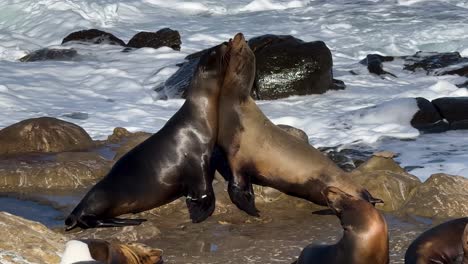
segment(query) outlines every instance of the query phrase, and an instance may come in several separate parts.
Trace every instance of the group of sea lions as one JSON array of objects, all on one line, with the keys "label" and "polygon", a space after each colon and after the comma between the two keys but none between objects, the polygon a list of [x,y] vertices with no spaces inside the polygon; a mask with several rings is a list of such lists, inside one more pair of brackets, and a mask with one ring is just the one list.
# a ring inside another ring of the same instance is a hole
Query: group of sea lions
[{"label": "group of sea lions", "polygon": [[[203,221],[211,215],[215,208],[215,196],[212,184],[215,172],[219,172],[228,182],[228,192],[232,202],[240,209],[253,216],[258,216],[252,184],[257,184],[271,187],[293,196],[305,199],[317,204],[327,206],[340,218],[344,231],[343,237],[337,244],[329,246],[309,246],[304,249],[296,263],[389,263],[389,244],[387,225],[384,218],[373,206],[384,201],[374,197],[365,189],[352,181],[351,177],[311,145],[286,132],[271,122],[262,112],[250,96],[255,76],[255,56],[247,44],[242,33],[238,33],[234,38],[209,50],[201,57],[190,86],[185,102],[163,128],[119,159],[108,174],[89,191],[64,222],[67,230],[77,228],[116,227],[141,224],[145,219],[125,219],[116,217],[123,214],[140,212],[164,205],[184,196],[191,220],[195,223]],[[459,259],[459,262],[432,262],[437,263],[468,263],[468,226],[463,235],[468,218],[462,218],[456,228],[449,224],[444,230],[421,236],[411,245],[406,255],[407,263],[432,263],[422,261],[421,255],[430,259]],[[427,245],[428,241],[437,241],[444,245],[431,250],[432,245]],[[449,237],[445,234],[449,231],[454,234]]]}]

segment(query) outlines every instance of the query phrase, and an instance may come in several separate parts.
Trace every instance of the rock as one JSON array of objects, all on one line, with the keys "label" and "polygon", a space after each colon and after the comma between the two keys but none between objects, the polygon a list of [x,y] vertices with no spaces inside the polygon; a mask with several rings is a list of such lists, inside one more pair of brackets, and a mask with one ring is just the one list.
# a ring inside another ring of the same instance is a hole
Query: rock
[{"label": "rock", "polygon": [[383,62],[391,61],[395,60],[393,56],[384,56],[377,54],[368,54],[365,59],[361,60],[360,63],[367,66],[369,72],[378,75],[382,75],[387,74],[396,77],[395,75],[384,70],[383,69]]},{"label": "rock", "polygon": [[303,130],[296,128],[292,126],[281,124],[276,125],[279,127],[289,134],[294,136],[298,138],[302,141],[308,143],[309,143],[308,136]]},{"label": "rock", "polygon": [[0,130],[0,155],[9,155],[32,152],[58,152],[88,149],[95,146],[91,138],[84,129],[72,123],[49,117],[42,117],[25,120]]},{"label": "rock", "polygon": [[456,69],[450,69],[443,71],[440,72],[436,75],[457,75],[461,76],[468,77],[468,65],[465,65],[461,67]]},{"label": "rock", "polygon": [[436,107],[431,102],[424,98],[418,97],[414,99],[416,99],[419,110],[416,113],[411,120],[411,125],[422,132],[429,133],[438,133],[446,131],[450,129],[449,124],[445,121],[443,119]]},{"label": "rock", "polygon": [[357,168],[361,164],[365,162],[372,153],[372,152],[360,150],[352,149],[345,149],[339,150],[335,147],[321,147],[317,149],[329,158],[342,169],[349,172]]},{"label": "rock", "polygon": [[65,152],[56,154],[28,155],[11,157],[0,160],[0,191],[31,193],[46,192],[57,190],[69,190],[79,188],[88,187],[94,184],[106,174],[110,169],[112,165],[112,161],[106,160],[96,153],[90,152]]},{"label": "rock", "polygon": [[75,60],[78,55],[77,51],[73,49],[54,49],[44,48],[30,53],[27,55],[19,59],[22,62],[45,61],[45,60],[68,61]]},{"label": "rock", "polygon": [[33,263],[45,263],[52,264],[60,262],[60,254],[64,249],[65,241],[65,237],[48,229],[42,224],[24,219],[5,212],[0,212],[0,224],[1,228],[0,245],[0,263],[16,263],[20,264]]},{"label": "rock", "polygon": [[416,177],[407,173],[391,158],[382,157],[382,154],[377,154],[380,156],[374,156],[356,169],[352,173],[353,180],[365,187],[373,196],[382,199],[385,203],[376,205],[377,208],[387,211],[394,211],[403,206],[403,205],[410,195],[410,192],[422,182]]},{"label": "rock", "polygon": [[[256,78],[252,92],[252,96],[256,99],[276,99],[295,95],[318,94],[323,93],[331,89],[345,89],[344,82],[332,79],[332,61],[331,52],[323,41],[305,42],[291,36],[277,35],[264,35],[249,40],[249,45],[255,53],[256,59]],[[184,59],[188,60],[182,64],[178,71],[171,76],[165,83],[153,88],[158,94],[160,99],[179,97],[185,98],[185,91],[189,85],[200,57],[205,53],[211,51],[214,47],[189,55]]]},{"label": "rock", "polygon": [[438,110],[444,119],[445,118],[449,123],[451,129],[468,129],[468,97],[443,97],[433,100],[432,102]]},{"label": "rock", "polygon": [[83,30],[71,33],[63,39],[62,44],[72,41],[94,44],[105,44],[125,46],[125,43],[120,39],[113,35],[113,34],[96,29],[90,29],[86,30]]},{"label": "rock", "polygon": [[108,137],[107,141],[108,143],[117,144],[118,146],[116,150],[116,154],[113,160],[118,160],[126,153],[147,139],[153,134],[149,133],[143,132],[138,132],[132,133],[124,128],[118,127],[114,129],[113,134]]},{"label": "rock", "polygon": [[446,218],[465,217],[468,215],[468,179],[461,176],[455,176],[441,173],[431,175],[425,182],[413,190],[408,200],[401,210],[403,213],[426,217]]},{"label": "rock", "polygon": [[73,119],[81,120],[85,120],[89,118],[89,114],[84,112],[74,112],[70,113],[64,114],[61,116]]},{"label": "rock", "polygon": [[461,57],[460,53],[456,52],[439,53],[435,52],[424,52],[419,51],[415,55],[409,56],[404,56],[405,62],[404,70],[415,71],[419,69],[427,72],[425,73],[433,73],[435,70],[447,67],[453,65],[468,62],[468,58]]},{"label": "rock", "polygon": [[175,50],[179,51],[181,48],[181,39],[180,35],[178,31],[168,28],[164,28],[156,32],[140,32],[133,36],[128,43],[126,47],[136,48],[140,48],[147,47],[157,49],[164,46],[169,47]]},{"label": "rock", "polygon": [[332,73],[332,59],[331,52],[323,41],[306,42],[288,35],[263,35],[258,37],[253,38],[248,41],[250,48],[254,51],[256,59],[256,76],[253,89],[253,97],[257,99],[263,99],[268,100],[282,98],[294,95],[321,94],[331,89],[335,89]]}]

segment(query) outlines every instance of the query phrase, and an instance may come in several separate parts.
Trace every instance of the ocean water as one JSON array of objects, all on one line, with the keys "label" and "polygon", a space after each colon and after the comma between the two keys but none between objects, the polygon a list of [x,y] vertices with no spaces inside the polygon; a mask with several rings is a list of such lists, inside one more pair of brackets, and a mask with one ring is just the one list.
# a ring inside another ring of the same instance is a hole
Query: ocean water
[{"label": "ocean water", "polygon": [[[168,0],[40,0],[31,2],[26,0],[6,0],[0,2],[0,128],[27,118],[46,116],[58,117],[75,123],[86,129],[94,139],[102,139],[111,133],[114,127],[121,126],[133,131],[154,132],[161,128],[183,103],[182,99],[157,100],[153,87],[163,82],[177,70],[176,64],[182,62],[186,55],[217,44],[228,39],[238,32],[243,32],[249,38],[264,34],[289,34],[307,41],[324,40],[333,53],[335,78],[343,80],[348,87],[342,91],[331,91],[321,95],[299,96],[273,101],[258,101],[259,106],[273,122],[292,125],[302,129],[309,135],[309,140],[315,147],[364,148],[374,150],[392,150],[400,155],[396,158],[402,165],[414,168],[411,172],[423,180],[434,173],[443,172],[468,177],[468,131],[454,131],[437,134],[421,134],[410,126],[409,121],[417,109],[413,97],[432,99],[445,96],[468,96],[468,89],[455,87],[467,79],[456,76],[428,76],[422,72],[410,73],[402,70],[403,61],[399,60],[384,65],[385,70],[395,74],[397,78],[371,75],[358,62],[371,52],[386,55],[409,55],[419,51],[457,51],[468,57],[468,4],[461,0],[439,1],[403,0],[394,1],[386,0],[361,1],[331,0],[302,1],[256,0],[223,1],[205,0],[198,1]],[[105,45],[67,45],[76,49],[80,55],[78,61],[66,62],[51,61],[22,63],[17,60],[31,51],[46,47],[60,48],[59,44],[66,35],[77,30],[96,28],[110,32],[127,42],[138,31],[155,31],[165,26],[179,31],[182,37],[182,48],[180,52],[165,47],[157,50],[146,48],[123,54],[120,47]],[[72,113],[80,113],[88,119],[71,119]],[[352,75],[351,70],[359,74]]]}]

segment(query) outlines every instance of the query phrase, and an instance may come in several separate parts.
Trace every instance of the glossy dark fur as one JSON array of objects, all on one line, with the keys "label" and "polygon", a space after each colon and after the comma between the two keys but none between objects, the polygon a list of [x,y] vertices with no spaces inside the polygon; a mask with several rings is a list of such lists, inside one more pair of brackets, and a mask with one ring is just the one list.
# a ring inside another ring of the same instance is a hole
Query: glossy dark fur
[{"label": "glossy dark fur", "polygon": [[[229,180],[228,191],[231,199],[236,206],[251,215],[258,215],[255,202],[252,184],[257,184],[271,187],[293,196],[305,199],[318,204],[327,205],[320,192],[327,186],[335,186],[350,194],[373,203],[382,201],[372,197],[368,191],[353,182],[350,175],[346,173],[314,147],[289,134],[271,122],[261,111],[250,96],[255,76],[255,56],[245,41],[244,36],[240,33],[229,43],[230,49],[230,59],[220,96],[218,144],[221,150],[219,156],[228,160],[228,166],[217,170]],[[216,164],[225,164],[217,160]]]},{"label": "glossy dark fur", "polygon": [[389,263],[389,247],[388,230],[386,222],[383,216],[369,203],[363,200],[349,195],[334,187],[327,187],[323,193],[331,210],[335,213],[340,220],[343,228],[343,236],[337,244],[331,245],[308,245],[302,252],[296,264],[311,264],[315,263],[320,264],[324,263],[331,264],[339,264],[343,263],[352,264],[385,264]]},{"label": "glossy dark fur", "polygon": [[426,231],[413,241],[408,248],[405,255],[405,264],[424,264],[428,263],[453,264],[468,264],[468,217],[464,217],[446,222]]},{"label": "glossy dark fur", "polygon": [[86,228],[137,225],[145,220],[139,219],[120,219],[115,217],[124,214],[142,212],[168,203],[182,196],[187,196],[187,204],[192,222],[202,222],[214,212],[215,198],[212,186],[214,171],[210,162],[218,131],[218,112],[219,94],[222,84],[227,63],[226,58],[227,45],[222,44],[206,54],[201,58],[185,102],[179,110],[165,125],[162,129],[126,154],[116,163],[108,174],[90,190],[65,221],[67,231],[77,227]]}]

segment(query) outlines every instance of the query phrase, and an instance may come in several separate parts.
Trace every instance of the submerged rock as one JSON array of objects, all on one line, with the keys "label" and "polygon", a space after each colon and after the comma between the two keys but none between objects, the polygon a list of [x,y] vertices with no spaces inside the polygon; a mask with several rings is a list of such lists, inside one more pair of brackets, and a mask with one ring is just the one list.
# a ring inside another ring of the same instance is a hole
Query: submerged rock
[{"label": "submerged rock", "polygon": [[411,191],[421,183],[418,178],[405,172],[392,158],[381,155],[374,156],[364,163],[355,170],[352,173],[353,180],[365,187],[373,196],[382,199],[385,203],[376,205],[377,208],[387,211],[394,211],[403,206],[403,205],[410,195]]},{"label": "submerged rock", "polygon": [[468,97],[442,97],[444,98],[439,98],[432,101],[432,103],[439,111],[443,118],[449,122],[451,129],[468,129]]},{"label": "submerged rock", "polygon": [[368,54],[365,59],[361,60],[360,63],[366,66],[367,66],[369,72],[378,75],[382,75],[387,74],[396,77],[395,75],[384,70],[383,69],[383,62],[393,61],[395,57],[391,56],[384,56],[377,54]]},{"label": "submerged rock", "polygon": [[317,149],[329,158],[342,169],[349,172],[355,169],[360,165],[366,161],[372,154],[372,152],[368,151],[353,149],[342,149],[340,150],[336,147],[321,147]]},{"label": "submerged rock", "polygon": [[88,149],[94,146],[92,139],[84,129],[74,124],[59,119],[48,117],[28,119],[9,126],[0,131],[0,155],[10,155],[22,153],[37,152],[61,152]]},{"label": "submerged rock", "polygon": [[43,61],[47,60],[64,61],[69,61],[73,60],[78,56],[78,52],[74,49],[53,49],[46,48],[38,50],[32,52],[25,56],[19,59],[22,62],[26,62]]},{"label": "submerged rock", "polygon": [[[332,89],[345,89],[344,83],[338,80],[334,80],[332,74],[332,58],[330,50],[323,41],[306,42],[288,35],[264,35],[250,39],[248,43],[256,57],[256,76],[252,92],[252,96],[256,99],[276,99],[295,95],[320,94]],[[160,98],[186,97],[184,93],[190,83],[199,59],[204,53],[210,52],[214,47],[186,56],[187,61],[180,65],[179,70],[170,77],[165,83],[155,87],[155,91],[159,93]]]},{"label": "submerged rock", "polygon": [[58,264],[60,261],[60,254],[64,251],[65,237],[50,230],[42,224],[18,217],[5,212],[0,212],[0,227],[1,232],[0,241],[0,263],[12,263],[16,264],[37,263]]},{"label": "submerged rock", "polygon": [[90,152],[64,152],[56,154],[28,155],[11,157],[4,159],[0,159],[0,190],[10,192],[38,193],[59,190],[67,190],[86,187],[96,183],[100,179],[111,169],[112,162],[103,158],[96,153]]},{"label": "submerged rock", "polygon": [[112,34],[107,32],[96,29],[89,29],[87,30],[83,30],[74,32],[68,35],[63,39],[62,44],[64,44],[68,42],[73,41],[92,44],[105,44],[125,46],[125,44],[123,41]]},{"label": "submerged rock", "polygon": [[468,215],[468,178],[440,173],[431,175],[425,182],[413,190],[408,200],[401,209],[401,212],[418,216],[442,218],[455,217],[462,217]]},{"label": "submerged rock", "polygon": [[432,52],[422,52],[420,51],[415,54],[411,56],[404,56],[405,64],[404,69],[410,71],[423,70],[427,73],[434,73],[435,70],[443,68],[449,66],[468,62],[468,58],[462,58],[459,52],[448,52],[444,53]]},{"label": "submerged rock", "polygon": [[430,133],[437,133],[444,132],[450,129],[449,125],[440,114],[438,110],[434,105],[434,104],[424,98],[418,97],[414,99],[416,99],[419,110],[416,113],[411,120],[411,125],[415,128],[423,132]]},{"label": "submerged rock", "polygon": [[157,49],[164,46],[169,47],[175,50],[179,51],[181,48],[181,36],[177,30],[173,30],[169,28],[164,28],[155,32],[140,32],[133,36],[128,43],[126,47],[135,48],[140,48],[147,47]]}]

